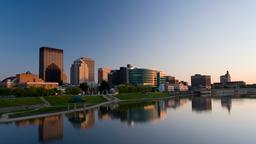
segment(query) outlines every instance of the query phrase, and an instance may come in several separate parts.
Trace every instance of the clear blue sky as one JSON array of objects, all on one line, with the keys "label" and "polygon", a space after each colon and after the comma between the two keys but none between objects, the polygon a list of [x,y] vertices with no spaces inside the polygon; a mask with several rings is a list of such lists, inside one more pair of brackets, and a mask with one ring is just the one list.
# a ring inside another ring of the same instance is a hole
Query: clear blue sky
[{"label": "clear blue sky", "polygon": [[38,65],[39,47],[44,46],[50,46],[64,49],[65,70],[68,74],[72,61],[82,56],[88,56],[95,59],[97,67],[107,66],[113,68],[117,68],[125,65],[129,63],[139,67],[145,67],[157,69],[165,71],[181,80],[190,81],[190,76],[196,73],[208,74],[212,76],[212,81],[219,81],[219,75],[224,74],[227,69],[230,71],[233,80],[244,80],[249,83],[256,82],[256,8],[256,1],[238,0],[0,0],[0,79],[28,70],[38,74]]}]

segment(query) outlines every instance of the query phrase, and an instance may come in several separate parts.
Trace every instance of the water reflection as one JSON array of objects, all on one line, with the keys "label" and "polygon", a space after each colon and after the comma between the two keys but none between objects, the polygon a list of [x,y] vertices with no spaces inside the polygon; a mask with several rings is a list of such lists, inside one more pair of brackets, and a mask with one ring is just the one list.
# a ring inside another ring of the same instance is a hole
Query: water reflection
[{"label": "water reflection", "polygon": [[[118,119],[122,122],[126,123],[130,126],[133,126],[138,123],[156,122],[162,120],[164,120],[167,116],[167,108],[175,109],[186,104],[189,101],[186,99],[181,99],[178,98],[162,101],[145,102],[141,103],[126,103],[106,106],[95,109],[71,113],[65,115],[68,121],[72,124],[73,128],[78,129],[87,129],[95,127],[96,120],[95,113],[99,114],[98,115],[98,119],[103,121],[108,120]],[[55,140],[62,140],[64,135],[63,124],[63,115],[59,115],[53,116],[43,118],[27,120],[17,121],[15,122],[16,126],[21,127],[36,126],[38,129],[38,140],[41,142],[47,142]]]},{"label": "water reflection", "polygon": [[98,113],[99,119],[101,120],[105,120],[118,119],[123,122],[125,122],[129,125],[132,126],[137,123],[156,122],[160,120],[164,120],[167,116],[167,108],[176,108],[187,103],[189,101],[186,99],[182,99],[176,98],[178,99],[174,99],[163,101],[158,101],[139,103],[135,103],[131,104],[125,103],[127,104],[121,104],[116,108],[112,109],[111,107],[100,107]]},{"label": "water reflection", "polygon": [[228,97],[221,97],[221,105],[222,107],[227,108],[228,111],[231,112],[232,102],[232,98],[227,96]]},{"label": "water reflection", "polygon": [[[156,101],[137,103],[124,103],[106,106],[79,112],[36,119],[17,121],[14,123],[0,124],[0,130],[2,134],[0,138],[2,143],[16,143],[17,140],[20,143],[92,143],[96,144],[103,143],[118,143],[122,144],[133,143],[158,143],[160,138],[162,144],[173,142],[174,143],[208,143],[212,144],[217,143],[255,143],[256,140],[253,134],[256,132],[253,125],[256,118],[252,114],[256,109],[256,99],[239,99],[233,100],[229,97],[225,97],[212,99],[207,97],[195,97],[190,99],[179,99],[179,98],[167,100]],[[227,113],[227,109],[230,113],[232,107],[232,115]],[[241,133],[246,133],[242,138]],[[133,126],[133,128],[127,128],[127,126]],[[157,124],[153,125],[150,124],[157,122]],[[86,129],[84,132],[79,129]],[[209,113],[201,113],[203,112],[211,112]],[[242,122],[242,125],[237,124]],[[236,132],[238,128],[240,131]]]},{"label": "water reflection", "polygon": [[26,120],[18,121],[15,122],[15,125],[19,127],[36,126],[38,126],[38,135],[39,141],[46,142],[44,141],[49,141],[58,140],[63,138],[63,116],[61,115],[56,115],[58,116],[53,116],[37,119]]},{"label": "water reflection", "polygon": [[91,109],[93,110],[89,110],[80,112],[71,113],[66,115],[69,121],[73,126],[74,128],[79,129],[85,129],[92,128],[94,126],[95,122],[95,120],[94,109]]},{"label": "water reflection", "polygon": [[212,111],[212,101],[210,97],[193,97],[192,100],[192,110],[195,111],[199,112],[206,111]]},{"label": "water reflection", "polygon": [[43,118],[40,125],[39,126],[39,140],[42,141],[47,141],[51,140],[62,139],[63,137],[63,116],[59,115],[60,116],[55,116],[47,117]]}]

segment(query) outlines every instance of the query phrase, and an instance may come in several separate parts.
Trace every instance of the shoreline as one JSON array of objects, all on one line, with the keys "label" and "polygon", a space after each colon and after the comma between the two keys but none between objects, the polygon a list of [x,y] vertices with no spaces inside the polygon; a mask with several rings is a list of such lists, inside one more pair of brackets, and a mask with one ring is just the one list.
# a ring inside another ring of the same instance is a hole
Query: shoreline
[{"label": "shoreline", "polygon": [[[105,102],[104,102],[90,106],[68,110],[59,111],[57,112],[53,112],[31,115],[14,118],[0,118],[0,123],[5,123],[17,121],[22,120],[33,119],[45,117],[49,116],[53,116],[58,115],[71,113],[76,112],[83,111],[100,107],[100,106],[104,106],[113,104],[117,104],[129,102],[144,102],[158,100],[163,100],[177,98],[187,98],[193,96],[192,94],[188,94],[184,95],[168,96],[163,97],[149,98],[128,99],[126,100],[113,100]],[[226,96],[222,96],[224,97],[228,97],[236,99],[242,99],[244,98],[255,99],[256,97],[249,97],[251,96],[245,97],[240,97]],[[221,98],[221,96],[219,97],[210,96],[209,98],[217,99]]]},{"label": "shoreline", "polygon": [[192,95],[182,95],[178,96],[172,96],[157,98],[142,98],[138,99],[120,100],[114,100],[105,102],[90,106],[87,107],[74,109],[70,110],[66,110],[57,112],[53,112],[40,114],[33,115],[21,117],[13,118],[0,118],[0,123],[5,123],[17,121],[22,120],[33,119],[45,117],[58,115],[71,113],[76,112],[83,111],[100,107],[100,106],[104,106],[116,103],[116,104],[120,103],[131,102],[141,102],[148,101],[159,100],[163,100],[170,99],[178,97],[185,98],[190,96]]}]

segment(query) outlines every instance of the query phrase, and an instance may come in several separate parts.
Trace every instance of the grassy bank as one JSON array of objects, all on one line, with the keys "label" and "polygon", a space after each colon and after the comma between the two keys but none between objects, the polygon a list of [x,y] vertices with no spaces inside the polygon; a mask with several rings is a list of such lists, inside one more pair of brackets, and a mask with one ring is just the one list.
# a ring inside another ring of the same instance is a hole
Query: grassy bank
[{"label": "grassy bank", "polygon": [[[71,100],[72,96],[48,96],[50,97],[45,97],[46,100],[53,106],[66,106],[68,105],[70,100]],[[106,101],[106,99],[101,96],[83,96],[82,98],[85,102],[87,104],[96,104],[101,103]]]},{"label": "grassy bank", "polygon": [[137,99],[152,98],[161,98],[170,96],[166,93],[156,92],[152,93],[128,93],[120,94],[116,95],[116,97],[122,100],[130,100]]},{"label": "grassy bank", "polygon": [[[52,105],[51,107],[47,107],[36,110],[31,110],[19,112],[15,112],[9,115],[9,118],[14,118],[28,116],[40,114],[52,113],[57,112],[68,110],[68,106],[69,102],[72,97],[73,96],[50,96],[44,98]],[[84,104],[87,106],[96,104],[104,102],[106,102],[106,99],[101,96],[85,96],[81,98],[86,101],[83,103],[77,104],[77,106],[75,107],[79,108],[84,106]]]},{"label": "grassy bank", "polygon": [[20,98],[6,99],[0,99],[0,108],[11,107],[17,106],[21,106],[32,105],[43,104],[43,101],[38,97],[28,97],[24,98]]}]

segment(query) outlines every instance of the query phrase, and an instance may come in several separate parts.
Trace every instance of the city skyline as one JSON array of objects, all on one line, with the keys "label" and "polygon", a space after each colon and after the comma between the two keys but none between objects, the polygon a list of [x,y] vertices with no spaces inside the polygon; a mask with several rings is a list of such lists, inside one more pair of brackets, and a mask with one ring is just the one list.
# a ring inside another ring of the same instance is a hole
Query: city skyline
[{"label": "city skyline", "polygon": [[[74,59],[81,57],[92,57],[96,64],[95,69],[102,67],[108,67],[115,69],[130,63],[138,67],[149,68],[164,71],[180,80],[190,81],[190,76],[198,73],[212,76],[212,82],[219,82],[219,76],[224,74],[228,69],[232,76],[232,80],[238,81],[243,80],[249,83],[256,83],[256,70],[253,63],[256,59],[253,54],[255,52],[256,43],[253,41],[256,37],[256,31],[249,28],[254,26],[256,22],[252,15],[255,11],[253,6],[256,4],[254,1],[235,1],[231,2],[218,0],[213,2],[191,1],[162,1],[162,3],[155,1],[137,1],[133,0],[124,2],[112,1],[105,2],[99,1],[77,1],[73,2],[65,1],[36,1],[6,1],[2,2],[0,9],[2,20],[0,27],[1,32],[0,37],[0,46],[2,51],[0,54],[1,66],[0,80],[12,75],[23,72],[28,71],[38,74],[38,48],[44,46],[57,47],[64,50],[64,67],[69,77],[69,68]],[[20,60],[18,61],[13,60],[12,56]]]}]

